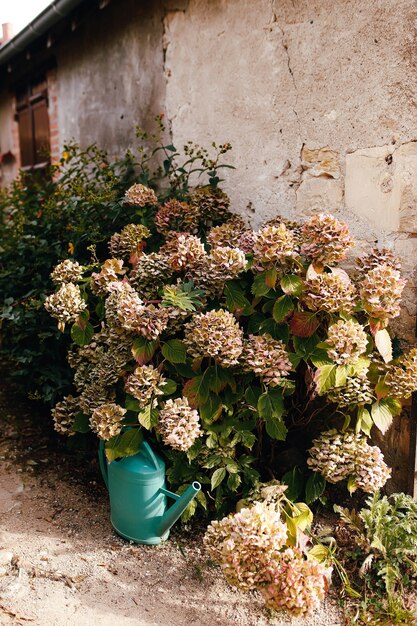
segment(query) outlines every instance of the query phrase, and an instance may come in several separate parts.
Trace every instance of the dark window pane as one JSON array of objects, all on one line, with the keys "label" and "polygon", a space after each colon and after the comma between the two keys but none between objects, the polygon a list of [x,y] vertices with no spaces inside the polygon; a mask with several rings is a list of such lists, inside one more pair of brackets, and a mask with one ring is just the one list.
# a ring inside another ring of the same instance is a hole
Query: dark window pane
[{"label": "dark window pane", "polygon": [[30,108],[20,111],[18,115],[19,129],[19,135],[21,159],[21,165],[24,166],[32,165],[35,163],[34,158],[33,134],[32,129],[32,112]]},{"label": "dark window pane", "polygon": [[33,106],[33,119],[35,146],[35,163],[40,163],[49,160],[50,146],[49,119],[46,100],[42,100],[34,105]]}]

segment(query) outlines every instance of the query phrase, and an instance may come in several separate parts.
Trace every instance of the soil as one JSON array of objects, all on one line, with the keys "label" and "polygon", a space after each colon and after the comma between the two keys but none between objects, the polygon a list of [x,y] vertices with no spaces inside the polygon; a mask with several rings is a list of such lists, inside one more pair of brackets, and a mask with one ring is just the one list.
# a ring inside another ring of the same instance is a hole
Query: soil
[{"label": "soil", "polygon": [[130,543],[117,536],[110,525],[107,493],[99,475],[98,463],[92,453],[71,451],[53,434],[45,432],[46,416],[36,416],[32,409],[11,394],[9,389],[0,387],[0,407],[2,418],[0,441],[0,625],[76,626],[287,626],[340,626],[344,621],[333,600],[328,600],[321,610],[307,619],[289,620],[265,610],[259,595],[255,593],[244,594],[226,585],[219,569],[209,562],[202,548],[202,530],[177,524],[169,540],[163,545],[151,547]]}]

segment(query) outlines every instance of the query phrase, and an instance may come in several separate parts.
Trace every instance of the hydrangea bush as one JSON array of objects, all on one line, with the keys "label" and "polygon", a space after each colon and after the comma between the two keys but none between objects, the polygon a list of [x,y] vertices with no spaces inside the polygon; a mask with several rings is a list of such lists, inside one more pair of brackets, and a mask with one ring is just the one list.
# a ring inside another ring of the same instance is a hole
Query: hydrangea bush
[{"label": "hydrangea bush", "polygon": [[[108,461],[137,453],[144,436],[167,458],[169,484],[180,493],[195,479],[206,487],[188,509],[188,517],[199,506],[224,514],[265,480],[280,478],[289,485],[287,502],[303,499],[309,504],[321,496],[329,483],[343,482],[351,493],[358,489],[372,494],[383,487],[391,474],[378,447],[368,444],[373,428],[385,433],[401,409],[401,402],[417,389],[417,349],[394,355],[388,323],[400,314],[400,301],[405,282],[400,276],[400,262],[388,249],[373,250],[341,268],[355,243],[347,228],[332,215],[315,214],[303,225],[278,216],[255,231],[230,210],[230,202],[213,173],[209,184],[158,199],[151,188],[137,183],[126,192],[124,202],[141,208],[153,218],[143,223],[129,224],[110,238],[108,258],[83,267],[65,259],[50,274],[58,289],[46,299],[45,306],[62,331],[70,323],[73,343],[67,359],[74,372],[74,392],[56,405],[53,414],[56,431],[69,434],[92,430],[104,441]],[[327,587],[325,567],[308,558],[297,540],[289,539],[281,510],[262,501],[210,525],[205,543],[231,583],[243,589],[260,589],[269,608],[284,608],[299,616],[317,607]]]}]

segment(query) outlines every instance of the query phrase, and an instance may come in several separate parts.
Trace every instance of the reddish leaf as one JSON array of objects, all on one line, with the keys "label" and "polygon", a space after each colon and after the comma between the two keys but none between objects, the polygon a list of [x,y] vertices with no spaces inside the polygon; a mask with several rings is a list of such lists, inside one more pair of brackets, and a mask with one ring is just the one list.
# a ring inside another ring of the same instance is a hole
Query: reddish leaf
[{"label": "reddish leaf", "polygon": [[387,320],[383,320],[375,319],[370,318],[369,323],[371,332],[373,336],[375,336],[377,332],[384,329],[387,325]]},{"label": "reddish leaf", "polygon": [[274,266],[273,268],[268,269],[265,273],[265,285],[270,288],[273,289],[275,288],[277,280],[277,271]]},{"label": "reddish leaf", "polygon": [[307,312],[296,312],[293,316],[290,322],[290,327],[292,334],[298,337],[308,337],[312,336],[317,329],[320,323],[315,313]]}]

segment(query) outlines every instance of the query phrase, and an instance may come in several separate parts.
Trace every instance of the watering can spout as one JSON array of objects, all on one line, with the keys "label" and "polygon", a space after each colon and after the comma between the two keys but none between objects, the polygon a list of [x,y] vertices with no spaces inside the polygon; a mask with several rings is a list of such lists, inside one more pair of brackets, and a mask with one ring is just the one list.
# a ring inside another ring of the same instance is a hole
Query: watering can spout
[{"label": "watering can spout", "polygon": [[[165,513],[160,520],[157,532],[160,536],[164,535],[180,517],[188,505],[201,489],[201,484],[195,480],[181,496],[176,496],[176,501]],[[163,491],[172,497],[172,496],[177,495]]]}]

